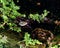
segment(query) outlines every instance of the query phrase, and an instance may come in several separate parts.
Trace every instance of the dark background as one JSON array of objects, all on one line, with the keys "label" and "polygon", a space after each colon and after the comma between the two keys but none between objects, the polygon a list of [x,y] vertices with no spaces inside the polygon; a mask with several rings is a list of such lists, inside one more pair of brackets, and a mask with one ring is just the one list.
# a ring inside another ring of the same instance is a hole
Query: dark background
[{"label": "dark background", "polygon": [[[19,11],[21,13],[26,13],[27,15],[31,13],[37,13],[41,14],[44,9],[48,10],[49,11],[52,13],[57,16],[60,16],[60,0],[19,0],[18,4],[16,0],[14,0],[15,3],[21,7]],[[40,5],[37,5],[37,3],[40,3]]]},{"label": "dark background", "polygon": [[[15,3],[16,5],[20,6],[20,10],[18,10],[20,13],[23,13],[26,14],[28,16],[31,13],[34,14],[34,13],[39,13],[40,14],[43,13],[43,10],[45,9],[47,10],[50,11],[50,14],[49,13],[47,17],[54,20],[60,20],[60,0],[19,0],[19,2],[18,3],[16,2],[17,0],[14,0]],[[34,23],[34,29],[36,25],[37,25],[37,27],[40,27],[45,29],[50,30],[54,32],[54,29],[55,29],[56,25],[55,24],[52,24],[52,22],[51,23],[40,23],[39,26],[37,24],[35,25]],[[40,5],[37,5],[37,3],[40,3]],[[59,29],[56,29],[56,31]]]}]

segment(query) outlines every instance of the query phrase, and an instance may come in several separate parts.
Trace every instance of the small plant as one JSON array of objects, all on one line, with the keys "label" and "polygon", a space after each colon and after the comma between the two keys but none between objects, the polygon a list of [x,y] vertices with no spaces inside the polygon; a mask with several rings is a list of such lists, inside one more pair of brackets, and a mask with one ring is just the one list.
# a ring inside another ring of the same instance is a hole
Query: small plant
[{"label": "small plant", "polygon": [[30,34],[26,33],[25,34],[23,42],[24,41],[26,45],[27,46],[31,45],[42,44],[41,42],[35,39],[31,39],[30,36]]},{"label": "small plant", "polygon": [[52,48],[60,48],[60,44],[57,44],[51,47]]},{"label": "small plant", "polygon": [[20,27],[16,27],[18,26],[14,23],[14,21],[16,17],[22,15],[17,11],[19,8],[19,7],[15,5],[14,1],[12,0],[0,0],[0,7],[1,5],[0,10],[0,19],[1,17],[3,21],[1,22],[0,23],[0,28],[5,29],[4,25],[5,27],[5,25],[9,26],[9,30],[13,30],[19,32],[21,31]]},{"label": "small plant", "polygon": [[4,36],[0,35],[0,48],[3,48],[4,46],[8,41],[6,36],[2,37]]},{"label": "small plant", "polygon": [[4,36],[0,35],[0,43],[7,43],[8,41],[6,36],[2,37]]},{"label": "small plant", "polygon": [[48,15],[49,11],[46,10],[45,9],[41,15],[37,14],[31,14],[30,13],[29,18],[32,18],[34,20],[39,21],[37,22],[43,21],[46,16]]}]

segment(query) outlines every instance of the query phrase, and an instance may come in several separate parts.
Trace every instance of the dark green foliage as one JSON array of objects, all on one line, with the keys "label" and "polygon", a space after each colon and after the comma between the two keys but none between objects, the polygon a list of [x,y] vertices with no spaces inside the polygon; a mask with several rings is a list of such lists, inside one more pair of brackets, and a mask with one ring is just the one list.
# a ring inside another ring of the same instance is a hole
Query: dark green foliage
[{"label": "dark green foliage", "polygon": [[45,9],[41,15],[37,14],[30,14],[29,18],[32,18],[34,20],[39,21],[37,22],[43,21],[46,16],[48,15],[49,11],[46,10]]},{"label": "dark green foliage", "polygon": [[[14,20],[15,20],[17,16],[24,17],[26,17],[25,14],[21,14],[16,10],[19,10],[19,7],[15,5],[14,1],[12,0],[0,0],[0,19],[1,17],[3,21],[1,22],[0,23],[1,26],[0,27],[1,28],[5,29],[4,25],[5,27],[5,25],[9,26],[9,30],[13,30],[19,32],[21,31],[21,28],[16,26],[18,25],[16,24],[15,24]],[[43,20],[45,16],[47,16],[48,13],[50,13],[46,10],[44,10],[44,13],[40,15],[38,14],[33,14],[35,15],[31,14],[30,14],[29,18],[30,18],[39,22]]]},{"label": "dark green foliage", "polygon": [[34,40],[30,38],[30,34],[26,33],[25,32],[24,41],[27,47],[29,45],[41,44],[43,44],[41,42],[35,39]]},{"label": "dark green foliage", "polygon": [[16,11],[20,8],[17,6],[16,6],[14,2],[12,1],[14,0],[0,0],[0,7],[1,5],[0,10],[0,17],[2,18],[3,22],[0,22],[0,28],[6,29],[4,27],[5,24],[8,25],[10,30],[13,30],[19,32],[21,31],[20,27],[16,27],[18,26],[14,23],[14,21],[16,17],[22,15],[18,12]]},{"label": "dark green foliage", "polygon": [[[20,17],[24,17],[27,18],[27,17],[25,14],[21,14],[16,10],[19,10],[20,7],[16,6],[13,0],[0,0],[0,17],[2,21],[0,21],[0,29],[5,29],[5,31],[7,27],[7,30],[12,30],[17,32],[21,32],[21,27],[22,26],[19,27],[18,26],[15,22],[16,18],[18,17],[22,18]],[[46,17],[49,12],[50,11],[45,10],[44,9],[43,14],[39,15],[40,14],[31,14],[28,16],[28,20],[29,19],[31,19],[40,23],[40,21],[43,21],[45,17]],[[34,40],[30,38],[30,34],[26,33],[25,32],[24,41],[27,47],[29,45],[42,44],[37,40],[36,39]],[[24,26],[25,24],[24,23],[27,23],[27,26],[30,27],[28,24],[30,23],[30,20],[26,21],[24,22],[24,21],[18,22],[20,23],[20,25],[21,25],[21,22],[22,22]],[[20,21],[20,20],[19,19],[19,21]],[[5,42],[5,41],[4,40],[4,42]]]}]

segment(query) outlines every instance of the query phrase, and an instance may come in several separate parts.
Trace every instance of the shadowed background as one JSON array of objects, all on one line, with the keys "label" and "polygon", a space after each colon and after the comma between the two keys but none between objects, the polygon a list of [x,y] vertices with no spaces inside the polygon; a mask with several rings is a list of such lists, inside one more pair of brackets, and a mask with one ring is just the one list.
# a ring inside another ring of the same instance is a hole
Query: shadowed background
[{"label": "shadowed background", "polygon": [[[20,10],[18,10],[19,12],[23,14],[23,13],[26,14],[27,17],[31,12],[32,14],[39,13],[39,14],[43,13],[44,8],[45,9],[49,11],[50,11],[50,12],[47,17],[51,19],[53,19],[53,21],[56,20],[60,20],[60,0],[19,0],[19,2],[16,1],[18,0],[14,0],[15,4],[19,6],[20,6]],[[53,22],[49,23],[39,23],[41,24],[37,25],[37,22],[34,26],[35,29],[35,26],[43,28],[49,30],[54,31],[56,25],[54,24],[51,23]],[[58,30],[58,29],[57,28],[57,30]]]}]

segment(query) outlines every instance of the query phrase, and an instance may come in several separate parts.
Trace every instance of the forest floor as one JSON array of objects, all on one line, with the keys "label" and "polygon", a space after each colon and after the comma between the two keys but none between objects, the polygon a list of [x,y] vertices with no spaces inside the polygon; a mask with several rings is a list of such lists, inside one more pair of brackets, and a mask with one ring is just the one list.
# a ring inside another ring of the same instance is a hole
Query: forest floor
[{"label": "forest floor", "polygon": [[[17,48],[18,47],[19,48],[19,46],[17,46],[17,45],[20,40],[20,39],[19,35],[14,33],[15,32],[9,32],[11,31],[7,32],[9,31],[5,32],[0,32],[0,35],[5,36],[6,36],[9,42],[9,46],[12,46],[9,48]],[[60,40],[60,35],[56,35],[58,36],[55,36],[54,41],[56,42]]]}]

